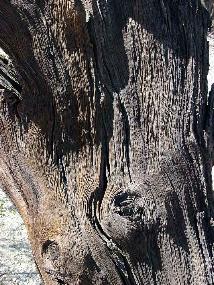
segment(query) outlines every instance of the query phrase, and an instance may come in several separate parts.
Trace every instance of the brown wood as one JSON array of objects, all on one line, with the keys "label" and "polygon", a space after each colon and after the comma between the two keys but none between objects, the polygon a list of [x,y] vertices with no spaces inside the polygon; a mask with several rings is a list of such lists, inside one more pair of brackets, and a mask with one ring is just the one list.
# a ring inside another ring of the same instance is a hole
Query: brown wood
[{"label": "brown wood", "polygon": [[191,0],[82,0],[37,0],[0,0],[0,45],[11,58],[14,65],[1,61],[0,74],[2,90],[0,97],[0,185],[16,205],[25,222],[38,268],[46,285],[70,284],[109,284],[113,285],[158,284],[188,284],[195,285],[214,284],[213,261],[214,211],[211,171],[213,160],[213,90],[207,101],[208,46],[207,33],[210,23],[209,16],[212,12],[212,2]]}]

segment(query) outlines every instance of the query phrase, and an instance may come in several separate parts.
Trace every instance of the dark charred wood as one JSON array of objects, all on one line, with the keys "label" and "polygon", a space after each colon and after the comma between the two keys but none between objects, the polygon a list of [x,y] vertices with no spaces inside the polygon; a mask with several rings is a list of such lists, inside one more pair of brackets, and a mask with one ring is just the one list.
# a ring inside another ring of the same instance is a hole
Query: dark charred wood
[{"label": "dark charred wood", "polygon": [[213,89],[207,97],[207,75],[209,66],[207,34],[212,31],[213,1],[182,0],[84,1],[52,0],[48,1],[0,0],[0,45],[10,57],[0,59],[0,184],[19,210],[26,224],[37,266],[46,285],[101,284],[117,285],[154,284],[192,284],[197,285],[214,284],[213,252],[214,230],[214,205],[211,173],[213,162],[214,135],[213,130]]}]

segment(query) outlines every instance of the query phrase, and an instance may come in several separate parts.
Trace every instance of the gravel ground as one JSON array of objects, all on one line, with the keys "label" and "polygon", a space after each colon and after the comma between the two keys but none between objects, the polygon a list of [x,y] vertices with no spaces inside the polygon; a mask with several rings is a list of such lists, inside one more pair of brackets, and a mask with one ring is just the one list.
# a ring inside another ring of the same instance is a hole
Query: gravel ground
[{"label": "gravel ground", "polygon": [[36,270],[30,248],[27,236],[27,233],[22,220],[15,208],[6,196],[1,190],[0,192],[0,285],[41,285],[40,277]]}]

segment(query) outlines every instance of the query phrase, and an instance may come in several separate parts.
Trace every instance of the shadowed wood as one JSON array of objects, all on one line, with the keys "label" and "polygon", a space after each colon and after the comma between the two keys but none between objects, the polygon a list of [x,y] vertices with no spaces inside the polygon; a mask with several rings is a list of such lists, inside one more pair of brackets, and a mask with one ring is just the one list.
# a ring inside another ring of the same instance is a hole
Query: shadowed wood
[{"label": "shadowed wood", "polygon": [[2,89],[0,97],[0,180],[1,186],[18,208],[26,224],[36,263],[46,285],[68,284],[111,284],[115,285],[126,284],[187,284],[202,285],[214,283],[213,266],[213,240],[214,236],[213,197],[211,170],[213,159],[213,90],[207,100],[207,76],[209,64],[207,34],[212,13],[212,2],[191,0],[117,0],[83,0],[42,0],[38,1],[22,0],[0,0],[0,44],[12,61],[9,66],[7,61],[0,60],[0,77]]}]

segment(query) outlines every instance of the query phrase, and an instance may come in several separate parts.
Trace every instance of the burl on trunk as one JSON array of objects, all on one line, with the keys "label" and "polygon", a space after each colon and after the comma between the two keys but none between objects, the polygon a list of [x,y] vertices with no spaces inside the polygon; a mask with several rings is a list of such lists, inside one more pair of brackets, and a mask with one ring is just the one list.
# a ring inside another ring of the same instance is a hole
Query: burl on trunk
[{"label": "burl on trunk", "polygon": [[0,99],[0,185],[16,205],[26,224],[37,266],[46,285],[65,284],[69,285],[88,284],[130,285],[143,284],[151,285],[186,284],[197,285],[214,284],[213,259],[214,222],[213,217],[214,203],[212,187],[211,170],[213,162],[213,90],[207,100],[208,47],[207,31],[210,24],[209,13],[212,2],[191,0],[5,0],[0,0],[0,45],[11,58],[13,66],[5,59],[1,61],[0,73],[2,89]]}]

